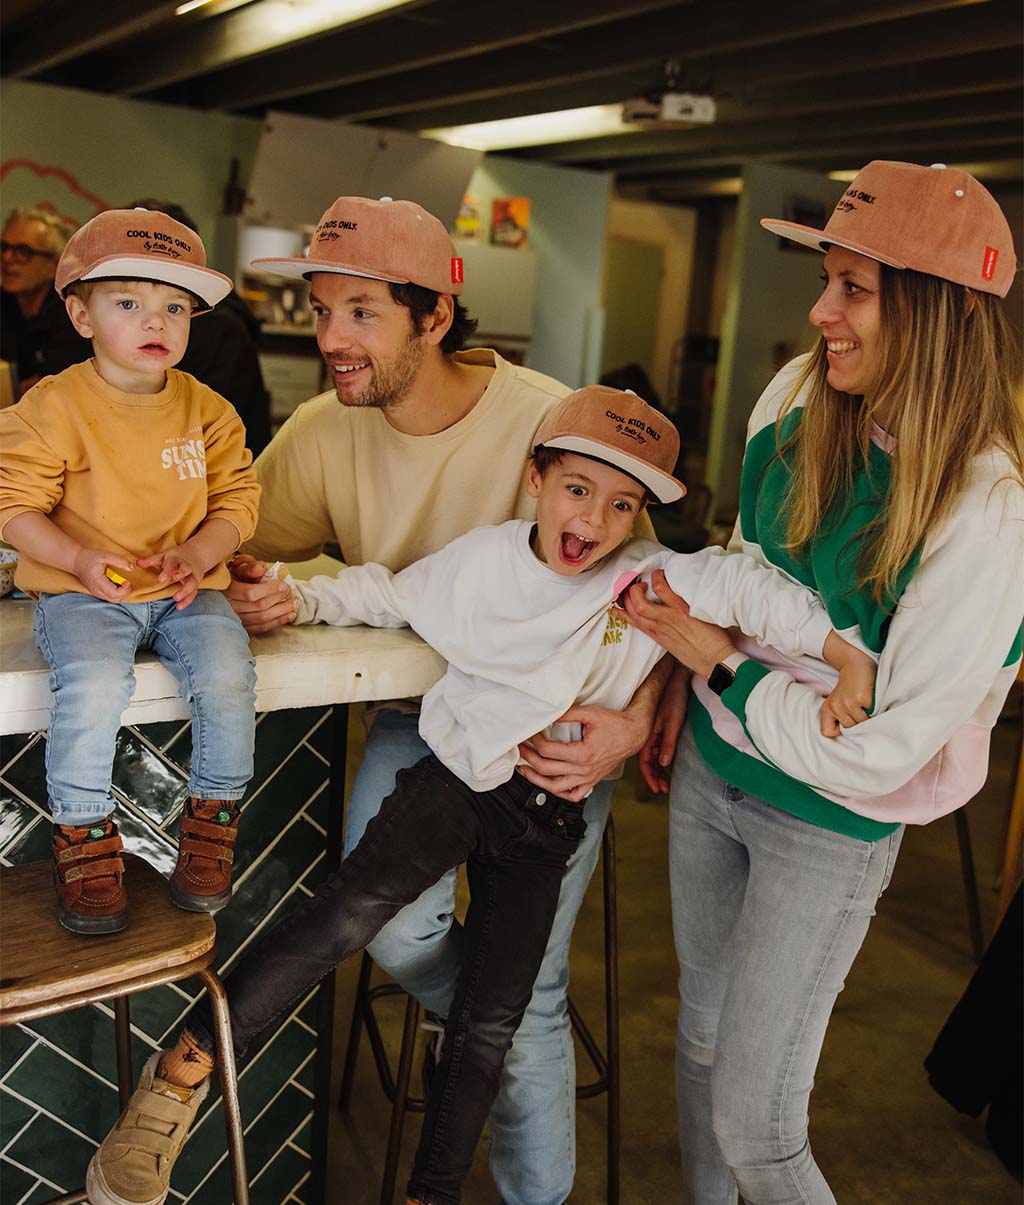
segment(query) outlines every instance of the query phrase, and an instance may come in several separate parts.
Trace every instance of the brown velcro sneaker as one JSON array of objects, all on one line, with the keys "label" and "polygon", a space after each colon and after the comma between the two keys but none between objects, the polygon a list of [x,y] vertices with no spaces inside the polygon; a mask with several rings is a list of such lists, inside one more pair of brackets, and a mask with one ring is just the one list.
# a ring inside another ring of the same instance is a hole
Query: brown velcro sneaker
[{"label": "brown velcro sneaker", "polygon": [[186,807],[180,822],[178,861],[170,881],[170,895],[173,902],[184,910],[198,912],[215,912],[227,903],[232,894],[231,875],[239,815],[236,801],[209,800],[192,797]]},{"label": "brown velcro sneaker", "polygon": [[58,901],[58,914],[61,924],[70,931],[86,935],[113,933],[126,928],[128,923],[128,904],[123,886],[124,868],[122,857],[123,845],[114,823],[108,818],[92,825],[74,826],[54,825],[52,841],[53,875]]}]

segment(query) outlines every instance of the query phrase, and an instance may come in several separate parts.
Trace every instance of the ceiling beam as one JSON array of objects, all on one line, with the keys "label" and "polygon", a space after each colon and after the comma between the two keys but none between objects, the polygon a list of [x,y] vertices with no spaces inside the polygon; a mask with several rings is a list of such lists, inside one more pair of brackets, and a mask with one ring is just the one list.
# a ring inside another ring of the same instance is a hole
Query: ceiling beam
[{"label": "ceiling beam", "polygon": [[517,150],[516,154],[570,164],[600,165],[615,170],[631,161],[689,153],[709,147],[739,145],[764,137],[777,144],[809,134],[820,134],[823,118],[827,117],[830,136],[846,129],[857,129],[866,134],[896,130],[940,128],[985,121],[1017,118],[1024,125],[1024,95],[1018,85],[1002,89],[957,96],[943,96],[941,105],[929,98],[906,102],[895,96],[888,106],[879,104],[873,96],[862,103],[835,109],[826,101],[816,109],[802,109],[789,116],[768,111],[751,121],[746,107],[741,111],[746,120],[720,120],[712,124],[679,129],[663,126],[657,130]]},{"label": "ceiling beam", "polygon": [[[734,196],[742,190],[742,165],[733,165],[714,171],[704,170],[690,174],[683,173],[649,181],[627,180],[616,183],[616,195],[632,199],[645,199],[667,203],[684,203],[702,198]],[[965,157],[950,157],[946,166],[969,169],[978,179],[993,185],[1022,187],[1020,155],[998,158],[987,154],[980,161],[975,153],[970,153]],[[801,163],[801,169],[818,171],[824,174],[833,169],[829,160]],[[860,161],[844,170],[857,170],[864,163]]]},{"label": "ceiling beam", "polygon": [[[745,145],[675,157],[629,164],[616,170],[618,179],[662,180],[677,171],[700,172],[756,162],[791,163],[811,162],[829,164],[828,171],[860,166],[869,159],[886,158],[918,160],[922,157],[945,161],[998,157],[1020,149],[1020,122],[1016,119],[960,126],[951,134],[942,130],[897,131],[887,134],[874,133],[865,138],[858,130],[833,137],[827,131],[808,141],[786,143],[763,139]],[[982,152],[982,148],[998,148],[999,154],[992,150]]]},{"label": "ceiling beam", "polygon": [[578,30],[651,13],[659,14],[667,8],[691,8],[678,0],[590,0],[584,5],[560,5],[549,0],[518,0],[512,20],[507,0],[456,0],[443,5],[443,19],[426,19],[408,23],[384,21],[352,31],[340,31],[298,51],[288,48],[268,62],[262,60],[232,64],[210,76],[158,92],[159,99],[206,108],[242,109],[274,104],[288,98],[330,87],[356,83],[494,52],[533,41],[563,36]]},{"label": "ceiling beam", "polygon": [[301,55],[300,47],[340,28],[351,31],[363,24],[389,20],[435,2],[431,0],[407,0],[404,4],[349,21],[340,18],[337,6],[292,4],[289,0],[260,0],[196,24],[182,22],[168,28],[156,46],[149,42],[135,54],[126,53],[128,46],[86,60],[61,82],[127,95],[146,94],[161,86],[216,70],[231,62],[263,56],[287,46]]},{"label": "ceiling beam", "polygon": [[[354,121],[385,121],[396,115],[491,98],[504,97],[506,117],[536,111],[531,93],[556,83],[571,84],[647,68],[650,83],[658,82],[665,57],[679,57],[693,81],[708,81],[714,91],[722,74],[740,81],[753,75],[764,83],[812,78],[826,71],[854,71],[869,63],[882,67],[1019,44],[1019,12],[1017,0],[993,0],[934,12],[925,27],[918,17],[891,18],[905,7],[882,0],[865,0],[857,6],[840,6],[850,27],[821,34],[821,5],[809,6],[805,0],[781,0],[772,8],[772,21],[757,23],[758,34],[738,23],[734,9],[718,0],[701,0],[684,14],[669,15],[654,28],[645,18],[627,23],[615,38],[588,31],[540,54],[537,47],[515,48],[496,58],[483,56],[461,64],[457,73],[442,65],[381,80],[376,87],[361,84],[329,89],[283,104],[285,110]],[[763,55],[751,55],[750,48],[775,38],[779,44]]]},{"label": "ceiling beam", "polygon": [[179,0],[106,0],[100,5],[84,3],[80,0],[62,0],[30,14],[4,34],[4,75],[16,78],[30,76],[53,68],[70,59],[93,52],[149,29],[172,18]]}]

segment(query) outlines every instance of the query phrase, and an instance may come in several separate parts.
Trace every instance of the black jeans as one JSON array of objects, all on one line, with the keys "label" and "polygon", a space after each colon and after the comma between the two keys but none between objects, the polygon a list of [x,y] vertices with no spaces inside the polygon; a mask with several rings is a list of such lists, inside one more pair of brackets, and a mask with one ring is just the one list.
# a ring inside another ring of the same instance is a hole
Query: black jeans
[{"label": "black jeans", "polygon": [[[580,805],[540,791],[519,774],[490,792],[475,793],[431,755],[397,775],[396,785],[350,855],[313,895],[261,937],[226,980],[236,1052],[242,1058],[251,1038],[291,1007],[334,967],[361,950],[400,909],[415,899],[445,872],[466,861],[471,900],[465,923],[465,954],[445,1032],[442,1056],[429,1096],[407,1195],[433,1205],[456,1205],[498,1086],[504,1059],[528,1004],[552,926],[565,867],[586,829]],[[205,998],[186,1019],[186,1027],[212,1055],[212,1023]]]}]

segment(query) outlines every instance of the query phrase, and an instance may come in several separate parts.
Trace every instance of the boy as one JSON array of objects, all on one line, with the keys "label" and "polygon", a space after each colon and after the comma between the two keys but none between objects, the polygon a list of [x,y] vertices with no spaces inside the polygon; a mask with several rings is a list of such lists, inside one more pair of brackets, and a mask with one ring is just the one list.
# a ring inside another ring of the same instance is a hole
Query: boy
[{"label": "boy", "polygon": [[[621,709],[664,651],[608,610],[636,577],[662,566],[697,614],[734,624],[785,648],[822,652],[871,673],[871,659],[839,640],[813,595],[747,559],[712,550],[684,557],[628,535],[650,496],[665,502],[681,497],[685,489],[670,473],[678,452],[678,435],[669,421],[632,394],[595,386],[568,396],[542,424],[529,473],[529,491],[538,501],[536,526],[521,520],[474,530],[397,574],[371,562],[292,586],[300,622],[412,626],[449,660],[448,671],[423,699],[420,728],[433,753],[398,775],[396,787],[338,872],[249,952],[227,982],[238,1051],[336,965],[363,947],[397,911],[453,866],[466,861],[471,892],[462,968],[428,1102],[408,1192],[410,1201],[439,1205],[457,1202],[513,1036],[526,1008],[551,926],[563,869],[583,833],[582,804],[547,795],[515,773],[519,742],[550,726],[576,701]],[[129,1109],[90,1163],[88,1184],[94,1205],[117,1205],[164,1200],[173,1160],[203,1096],[213,1066],[209,1016],[191,1016],[175,1049],[150,1059]],[[159,1161],[138,1135],[167,1118],[167,1095],[176,1101],[174,1133],[163,1128],[160,1147],[172,1156]],[[851,690],[845,670],[840,695]]]},{"label": "boy", "polygon": [[110,780],[117,731],[133,690],[133,656],[141,646],[155,650],[193,704],[193,744],[189,799],[181,819],[178,860],[169,887],[175,904],[190,911],[217,911],[230,898],[232,848],[238,824],[238,804],[252,771],[254,732],[254,668],[245,632],[221,593],[230,578],[224,562],[254,529],[259,491],[241,423],[229,402],[174,367],[186,351],[191,315],[211,309],[231,288],[229,279],[208,268],[198,235],[162,213],[138,209],[106,211],[73,234],[57,265],[55,284],[77,333],[92,341],[93,359],[40,381],[18,404],[0,414],[0,534],[21,552],[16,583],[38,598],[34,621],[37,644],[51,666],[52,714],[47,743],[47,790],[54,823],[52,850],[59,919],[67,929],[84,934],[116,932],[129,923],[119,836],[114,821]]}]

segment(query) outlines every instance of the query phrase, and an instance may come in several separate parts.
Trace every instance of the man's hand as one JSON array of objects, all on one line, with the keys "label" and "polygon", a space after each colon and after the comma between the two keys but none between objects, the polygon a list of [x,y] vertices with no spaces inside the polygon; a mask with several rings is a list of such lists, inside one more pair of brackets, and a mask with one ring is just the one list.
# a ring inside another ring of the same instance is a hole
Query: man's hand
[{"label": "man's hand", "polygon": [[678,737],[685,722],[689,695],[690,672],[683,666],[677,664],[661,697],[651,732],[638,757],[641,772],[647,784],[654,793],[667,793],[670,786],[670,768],[674,758]]},{"label": "man's hand", "polygon": [[596,706],[572,706],[558,721],[582,725],[583,735],[580,741],[562,742],[548,740],[540,733],[518,747],[525,764],[519,766],[519,772],[532,783],[566,799],[577,801],[584,799],[596,784],[608,776],[625,760],[643,747],[650,729],[651,715],[647,709],[616,711]]},{"label": "man's hand", "polygon": [[266,564],[247,554],[238,554],[227,564],[233,578],[225,594],[249,635],[265,633],[292,622],[298,611],[298,605],[286,582],[275,580],[264,582],[262,578],[267,569]]},{"label": "man's hand", "polygon": [[131,594],[131,586],[127,581],[117,585],[106,576],[106,567],[127,571],[133,569],[133,562],[118,554],[101,550],[80,548],[74,556],[72,568],[72,572],[82,583],[91,595],[108,602],[122,602]]},{"label": "man's hand", "polygon": [[179,587],[172,597],[178,611],[184,610],[194,599],[198,591],[199,585],[208,571],[208,567],[203,563],[195,549],[186,543],[141,559],[136,562],[139,567],[158,571],[158,581],[162,583],[173,581],[179,583]]}]

